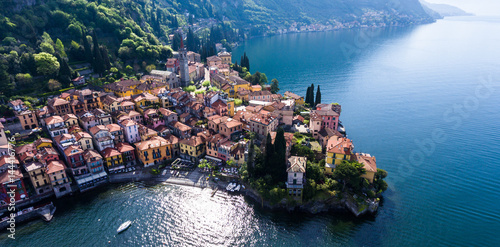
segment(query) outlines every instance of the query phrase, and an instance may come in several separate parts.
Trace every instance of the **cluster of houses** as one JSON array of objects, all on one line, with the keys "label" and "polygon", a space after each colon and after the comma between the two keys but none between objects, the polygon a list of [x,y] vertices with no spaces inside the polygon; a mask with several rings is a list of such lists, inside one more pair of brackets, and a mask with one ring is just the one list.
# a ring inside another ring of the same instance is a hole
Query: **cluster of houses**
[{"label": "cluster of houses", "polygon": [[[15,157],[8,156],[5,148],[9,145],[4,130],[4,126],[0,124],[0,187],[0,204],[8,203],[7,190],[14,184],[16,188],[16,200],[23,200],[34,195],[53,195],[60,197],[74,191],[85,191],[107,182],[111,174],[133,167],[147,167],[178,158],[197,164],[203,158],[218,164],[232,161],[236,164],[244,164],[248,158],[248,143],[243,137],[245,132],[254,132],[262,140],[269,134],[275,139],[278,126],[291,126],[298,121],[302,123],[303,117],[293,115],[295,107],[304,104],[304,98],[288,91],[282,95],[271,93],[268,86],[252,85],[239,77],[237,72],[229,70],[231,54],[223,51],[215,57],[209,57],[207,62],[211,75],[211,84],[221,90],[198,94],[184,92],[181,87],[187,80],[191,80],[191,68],[205,68],[199,61],[199,55],[181,48],[178,58],[167,60],[167,71],[153,71],[139,80],[129,79],[105,85],[101,91],[87,89],[67,91],[49,100],[46,106],[36,110],[29,110],[20,99],[9,103],[16,114],[24,129],[43,128],[49,138],[40,138],[32,143],[15,147]],[[326,171],[331,172],[343,160],[359,160],[368,169],[367,178],[373,181],[373,174],[376,170],[375,158],[365,154],[354,154],[351,141],[338,131],[341,105],[320,104],[310,114],[310,129],[312,134],[326,150]],[[287,184],[290,194],[301,198],[305,174],[306,162],[304,157],[289,156],[293,142],[293,133],[285,133],[289,163]],[[6,172],[11,163],[15,165],[14,172]],[[235,106],[235,99],[241,99],[245,104]],[[35,191],[28,194],[27,181]],[[184,72],[189,70],[189,78]],[[178,67],[177,63],[185,64]]]}]

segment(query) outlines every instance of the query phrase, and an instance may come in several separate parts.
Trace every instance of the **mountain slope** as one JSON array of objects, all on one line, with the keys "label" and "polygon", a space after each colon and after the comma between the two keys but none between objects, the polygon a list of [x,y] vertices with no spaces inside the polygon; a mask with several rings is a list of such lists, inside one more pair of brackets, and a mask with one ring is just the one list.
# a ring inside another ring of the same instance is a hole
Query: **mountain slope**
[{"label": "mountain slope", "polygon": [[212,0],[212,4],[216,7],[216,11],[222,14],[230,19],[248,23],[263,24],[271,25],[286,21],[298,21],[308,23],[322,22],[335,20],[338,21],[352,21],[359,18],[368,13],[377,13],[397,21],[403,21],[409,23],[429,22],[433,20],[423,9],[418,0],[397,1],[385,0],[361,0],[357,1],[353,0]]},{"label": "mountain slope", "polygon": [[472,14],[467,12],[457,7],[450,5],[445,4],[441,4],[429,3],[425,1],[420,1],[423,7],[425,7],[437,13],[438,14],[442,17],[453,16],[465,16],[474,15]]}]

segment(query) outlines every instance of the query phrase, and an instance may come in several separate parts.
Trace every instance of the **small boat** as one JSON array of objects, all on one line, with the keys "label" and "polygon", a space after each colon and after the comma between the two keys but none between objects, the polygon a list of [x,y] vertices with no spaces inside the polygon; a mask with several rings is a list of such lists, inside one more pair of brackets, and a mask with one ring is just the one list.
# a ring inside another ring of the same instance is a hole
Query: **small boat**
[{"label": "small boat", "polygon": [[237,185],[235,189],[233,190],[238,191],[240,190],[240,185]]},{"label": "small boat", "polygon": [[124,231],[129,228],[132,223],[132,221],[127,221],[123,223],[122,223],[118,229],[117,228],[117,233],[120,233]]}]

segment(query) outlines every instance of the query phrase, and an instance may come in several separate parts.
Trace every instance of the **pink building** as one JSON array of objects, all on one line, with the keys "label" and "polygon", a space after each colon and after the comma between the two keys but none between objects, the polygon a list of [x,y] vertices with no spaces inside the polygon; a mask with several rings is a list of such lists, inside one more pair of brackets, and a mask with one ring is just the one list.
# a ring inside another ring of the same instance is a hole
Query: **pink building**
[{"label": "pink building", "polygon": [[144,119],[147,126],[152,128],[154,129],[158,127],[158,126],[165,125],[165,121],[164,118],[160,118],[159,113],[158,115],[158,110],[154,109],[149,109],[144,112]]},{"label": "pink building", "polygon": [[337,131],[338,130],[338,126],[340,114],[341,110],[340,105],[326,104],[318,104],[315,111],[317,114],[321,119],[321,128],[323,128],[327,127]]}]

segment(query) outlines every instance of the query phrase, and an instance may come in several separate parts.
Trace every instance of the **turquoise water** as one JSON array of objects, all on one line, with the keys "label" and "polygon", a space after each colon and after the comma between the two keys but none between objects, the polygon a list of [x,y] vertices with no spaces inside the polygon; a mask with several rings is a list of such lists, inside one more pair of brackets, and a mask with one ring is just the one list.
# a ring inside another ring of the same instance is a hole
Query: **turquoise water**
[{"label": "turquoise water", "polygon": [[[378,166],[389,171],[389,187],[377,216],[360,219],[334,213],[315,215],[269,212],[242,197],[218,193],[211,198],[211,190],[169,185],[149,185],[140,183],[112,186],[93,195],[87,194],[78,198],[68,198],[57,203],[58,210],[52,223],[36,221],[17,228],[15,241],[7,240],[6,234],[0,235],[0,246],[210,246],[452,246],[496,246],[500,240],[496,230],[500,229],[500,190],[498,184],[500,161],[500,60],[500,19],[475,17],[445,19],[432,24],[408,28],[390,28],[382,30],[351,30],[334,32],[297,34],[251,39],[236,49],[233,57],[238,57],[246,50],[253,71],[265,72],[269,79],[277,78],[283,91],[290,90],[303,96],[310,83],[321,84],[323,102],[340,102],[343,108],[341,118],[357,151],[370,153],[377,157]],[[119,235],[114,234],[120,222],[136,219],[130,229]]]}]

